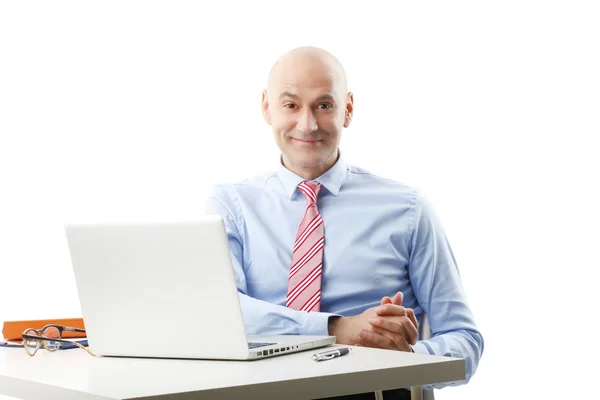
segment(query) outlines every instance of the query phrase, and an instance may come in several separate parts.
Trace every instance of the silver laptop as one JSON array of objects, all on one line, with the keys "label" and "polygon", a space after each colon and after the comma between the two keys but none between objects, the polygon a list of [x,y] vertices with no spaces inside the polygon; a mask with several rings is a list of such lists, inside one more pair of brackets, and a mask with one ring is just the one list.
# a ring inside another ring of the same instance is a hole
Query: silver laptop
[{"label": "silver laptop", "polygon": [[192,222],[170,223],[68,224],[65,227],[82,313],[91,351],[98,355],[111,356],[247,360],[281,355],[325,346],[335,343],[335,336],[246,336],[224,223],[220,216],[209,215]]}]

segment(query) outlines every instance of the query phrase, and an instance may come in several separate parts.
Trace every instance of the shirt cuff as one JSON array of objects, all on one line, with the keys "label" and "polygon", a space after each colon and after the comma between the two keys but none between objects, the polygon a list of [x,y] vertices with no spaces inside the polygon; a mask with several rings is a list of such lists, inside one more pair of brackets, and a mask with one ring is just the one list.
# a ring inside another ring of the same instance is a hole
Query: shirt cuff
[{"label": "shirt cuff", "polygon": [[425,354],[430,354],[426,345],[420,341],[416,341],[418,342],[416,344],[411,346],[412,348],[414,353]]},{"label": "shirt cuff", "polygon": [[329,318],[335,316],[339,316],[339,315],[330,313],[318,312],[310,312],[306,314],[302,325],[301,334],[304,335],[329,336],[328,325]]}]

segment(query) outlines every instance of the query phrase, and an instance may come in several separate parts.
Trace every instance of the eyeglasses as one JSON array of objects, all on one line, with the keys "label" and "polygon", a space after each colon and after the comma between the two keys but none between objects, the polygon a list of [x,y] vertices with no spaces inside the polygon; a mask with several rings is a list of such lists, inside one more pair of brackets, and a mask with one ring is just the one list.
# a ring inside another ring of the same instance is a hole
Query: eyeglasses
[{"label": "eyeglasses", "polygon": [[53,352],[59,349],[62,343],[67,343],[75,345],[89,353],[90,355],[95,356],[91,351],[76,341],[74,340],[70,340],[62,339],[62,332],[80,332],[85,333],[86,331],[82,329],[68,327],[56,325],[47,325],[38,330],[30,328],[22,333],[23,345],[26,351],[30,356],[34,356],[41,345],[48,351]]}]

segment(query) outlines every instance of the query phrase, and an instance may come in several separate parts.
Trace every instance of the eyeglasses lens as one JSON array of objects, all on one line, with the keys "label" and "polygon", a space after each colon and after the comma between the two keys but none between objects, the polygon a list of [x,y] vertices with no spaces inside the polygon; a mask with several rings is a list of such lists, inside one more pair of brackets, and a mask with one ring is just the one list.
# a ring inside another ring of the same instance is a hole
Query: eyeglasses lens
[{"label": "eyeglasses lens", "polygon": [[[27,339],[23,339],[23,344],[26,351],[31,355],[35,354],[40,344],[39,340],[26,338]],[[29,330],[25,332],[25,334],[33,336],[39,336],[37,332],[33,329],[29,329]]]},{"label": "eyeglasses lens", "polygon": [[[56,327],[50,326],[51,327],[46,327],[42,332],[42,336],[46,338],[61,339],[60,332]],[[48,351],[56,351],[60,346],[60,342],[48,340],[45,341],[46,346],[45,346]]]}]

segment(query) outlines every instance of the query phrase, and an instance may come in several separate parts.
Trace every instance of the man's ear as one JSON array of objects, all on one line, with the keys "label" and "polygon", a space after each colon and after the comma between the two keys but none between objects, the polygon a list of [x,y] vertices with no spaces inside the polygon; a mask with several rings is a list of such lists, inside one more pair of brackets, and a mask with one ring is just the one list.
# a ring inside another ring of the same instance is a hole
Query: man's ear
[{"label": "man's ear", "polygon": [[345,114],[344,125],[345,128],[349,127],[350,124],[352,120],[353,112],[353,103],[354,105],[353,97],[353,93],[349,91],[347,98],[347,102],[345,110]]},{"label": "man's ear", "polygon": [[267,123],[267,124],[271,125],[271,119],[269,111],[269,105],[268,100],[267,91],[265,88],[262,93],[262,111],[263,117]]}]

